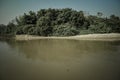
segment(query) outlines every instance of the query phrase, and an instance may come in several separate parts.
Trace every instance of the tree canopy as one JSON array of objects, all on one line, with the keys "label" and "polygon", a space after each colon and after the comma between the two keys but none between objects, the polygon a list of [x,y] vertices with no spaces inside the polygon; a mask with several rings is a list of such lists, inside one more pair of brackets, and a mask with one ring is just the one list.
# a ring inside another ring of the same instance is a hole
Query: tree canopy
[{"label": "tree canopy", "polygon": [[104,13],[98,12],[95,17],[95,15],[89,15],[85,16],[83,11],[77,11],[70,8],[57,9],[53,9],[49,8],[50,9],[42,9],[36,12],[32,11],[30,11],[27,13],[25,13],[21,16],[16,17],[15,22],[16,20],[16,24],[15,24],[12,22],[8,23],[8,25],[4,25],[2,23],[0,26],[0,35],[5,35],[12,34],[10,35],[20,34],[18,35],[23,34],[37,35],[42,36],[71,36],[81,34],[98,33],[120,33],[120,17],[113,15],[112,15],[109,17],[102,17]]}]

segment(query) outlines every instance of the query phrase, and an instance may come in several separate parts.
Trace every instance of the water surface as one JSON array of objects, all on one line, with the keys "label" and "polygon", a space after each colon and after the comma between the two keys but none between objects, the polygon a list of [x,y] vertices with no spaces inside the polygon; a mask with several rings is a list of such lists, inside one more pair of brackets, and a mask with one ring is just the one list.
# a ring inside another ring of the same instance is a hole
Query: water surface
[{"label": "water surface", "polygon": [[120,41],[90,41],[70,40],[52,40],[47,39],[43,40],[39,40],[23,41],[0,41],[0,80],[120,80]]}]

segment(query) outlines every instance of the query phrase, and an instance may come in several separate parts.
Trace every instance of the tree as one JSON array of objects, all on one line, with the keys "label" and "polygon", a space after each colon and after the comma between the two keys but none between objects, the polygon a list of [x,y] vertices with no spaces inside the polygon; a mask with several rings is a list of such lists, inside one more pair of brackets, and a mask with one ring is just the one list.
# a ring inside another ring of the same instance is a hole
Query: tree
[{"label": "tree", "polygon": [[40,29],[40,34],[44,36],[49,36],[47,35],[52,34],[52,30],[51,23],[50,19],[47,17],[41,17],[37,22],[37,27],[41,28]]},{"label": "tree", "polygon": [[99,12],[98,12],[96,16],[95,15],[91,15],[85,16],[83,11],[80,11],[74,10],[70,8],[57,9],[53,9],[49,8],[50,9],[42,9],[37,12],[29,11],[28,13],[24,13],[24,14],[18,17],[16,17],[16,24],[15,24],[12,22],[11,22],[7,25],[0,25],[0,35],[2,34],[9,35],[14,34],[15,36],[15,32],[17,34],[28,34],[32,35],[47,36],[70,36],[80,34],[98,33],[112,33],[112,32],[116,33],[120,33],[120,18],[118,16],[114,15],[112,15],[108,18],[106,18],[102,17],[103,13]]},{"label": "tree", "polygon": [[56,25],[53,30],[53,35],[56,36],[71,36],[79,34],[79,32],[75,27],[68,23],[64,23],[66,24]]},{"label": "tree", "polygon": [[97,15],[99,18],[102,17],[103,13],[99,12],[98,11]]},{"label": "tree", "polygon": [[0,24],[0,35],[5,35],[7,31],[7,26],[3,24]]},{"label": "tree", "polygon": [[111,14],[110,19],[108,19],[106,23],[108,23],[106,24],[112,28],[112,32],[116,33],[120,33],[120,18],[114,15],[112,15]]},{"label": "tree", "polygon": [[74,26],[76,26],[76,28],[82,28],[82,27],[84,23],[85,19],[84,15],[82,11],[78,12],[74,11],[76,12],[73,12],[71,16],[72,16],[71,20],[71,24]]},{"label": "tree", "polygon": [[9,22],[7,26],[7,32],[6,33],[10,35],[16,35],[16,25],[14,23],[10,22]]},{"label": "tree", "polygon": [[25,12],[23,16],[19,16],[19,18],[16,18],[16,21],[19,26],[24,25],[32,24],[36,24],[37,18],[36,13],[32,11],[28,11],[30,12],[27,14]]}]

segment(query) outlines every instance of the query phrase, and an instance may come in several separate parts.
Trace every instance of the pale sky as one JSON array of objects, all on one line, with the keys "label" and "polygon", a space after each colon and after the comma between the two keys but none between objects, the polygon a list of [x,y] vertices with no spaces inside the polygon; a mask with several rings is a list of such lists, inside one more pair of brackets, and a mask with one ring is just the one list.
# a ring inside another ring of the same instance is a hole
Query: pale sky
[{"label": "pale sky", "polygon": [[101,12],[105,15],[103,16],[110,16],[112,14],[116,14],[114,15],[120,16],[120,0],[0,0],[0,24],[6,24],[17,16],[24,14],[26,12],[31,11],[29,10],[36,11],[37,11],[44,8],[44,9],[49,8],[72,8],[76,10],[80,10],[88,12],[91,14],[95,15],[97,12]]}]

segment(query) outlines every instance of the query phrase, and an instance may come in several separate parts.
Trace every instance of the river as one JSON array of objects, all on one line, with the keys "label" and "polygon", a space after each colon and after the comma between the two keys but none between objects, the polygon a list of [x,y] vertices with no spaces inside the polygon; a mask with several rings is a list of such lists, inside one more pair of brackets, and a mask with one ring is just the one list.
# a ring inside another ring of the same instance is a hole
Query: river
[{"label": "river", "polygon": [[120,41],[93,41],[73,40],[57,40],[43,39],[41,40],[19,41],[11,40],[5,40],[0,41],[0,80],[120,80]]}]

